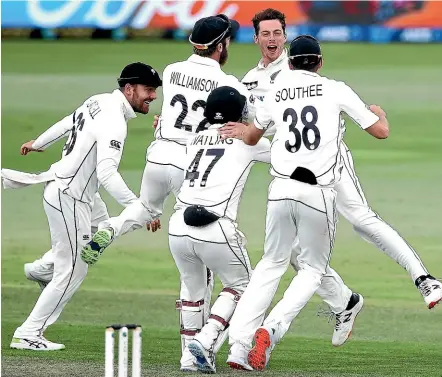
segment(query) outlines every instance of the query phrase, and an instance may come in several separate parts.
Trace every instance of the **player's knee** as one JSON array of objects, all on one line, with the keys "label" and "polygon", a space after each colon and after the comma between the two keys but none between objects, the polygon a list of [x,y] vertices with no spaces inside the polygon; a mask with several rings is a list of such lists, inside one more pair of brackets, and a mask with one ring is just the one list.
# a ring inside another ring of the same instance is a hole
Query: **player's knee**
[{"label": "player's knee", "polygon": [[244,278],[237,280],[234,284],[226,285],[224,288],[225,291],[230,292],[236,292],[234,293],[240,296],[243,294],[250,280],[249,278],[245,278],[244,276]]},{"label": "player's knee", "polygon": [[63,291],[69,288],[69,287],[78,286],[82,283],[86,276],[88,271],[88,265],[85,263],[78,263],[77,261],[74,265],[61,269],[55,264],[53,279],[52,279],[57,289]]},{"label": "player's knee", "polygon": [[194,302],[199,302],[204,300],[206,286],[202,286],[198,288],[193,287],[195,288],[190,289],[183,283],[181,284],[180,295],[180,299],[185,301]]},{"label": "player's knee", "polygon": [[290,262],[290,255],[272,254],[266,253],[263,257],[261,262],[259,263],[263,263],[270,268],[286,268]]},{"label": "player's knee", "polygon": [[378,221],[375,213],[368,207],[364,206],[351,212],[347,214],[343,214],[346,219],[352,224],[353,228],[363,228],[368,226],[374,222]]},{"label": "player's knee", "polygon": [[298,274],[308,275],[315,281],[320,283],[325,274],[326,270],[326,265],[318,264],[313,265],[301,260],[299,261],[298,259],[299,267]]}]

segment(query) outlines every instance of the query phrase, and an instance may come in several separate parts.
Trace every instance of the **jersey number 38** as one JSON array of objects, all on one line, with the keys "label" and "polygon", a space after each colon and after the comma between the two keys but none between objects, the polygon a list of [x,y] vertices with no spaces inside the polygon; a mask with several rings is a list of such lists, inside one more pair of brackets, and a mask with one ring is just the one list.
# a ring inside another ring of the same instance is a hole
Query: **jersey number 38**
[{"label": "jersey number 38", "polygon": [[[286,150],[292,153],[297,153],[303,144],[308,150],[314,150],[318,148],[321,140],[320,132],[316,124],[318,120],[318,113],[316,108],[312,106],[307,106],[302,109],[300,116],[302,125],[302,132],[297,127],[299,118],[297,112],[292,108],[287,108],[283,114],[283,121],[287,122],[288,118],[291,117],[291,122],[289,125],[290,137],[285,143]],[[313,142],[309,137],[309,130],[312,137],[314,136]],[[310,117],[310,120],[306,119]]]}]

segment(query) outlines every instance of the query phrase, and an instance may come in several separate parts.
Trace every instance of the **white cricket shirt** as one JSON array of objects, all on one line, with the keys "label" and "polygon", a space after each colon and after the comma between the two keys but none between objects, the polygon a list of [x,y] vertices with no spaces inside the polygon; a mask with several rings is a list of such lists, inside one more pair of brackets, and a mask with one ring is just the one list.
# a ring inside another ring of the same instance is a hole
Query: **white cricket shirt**
[{"label": "white cricket shirt", "polygon": [[355,92],[343,82],[334,81],[315,73],[301,70],[289,71],[279,73],[271,90],[267,93],[262,106],[258,107],[254,124],[257,128],[265,130],[274,125],[276,130],[271,147],[271,174],[276,177],[288,178],[298,166],[311,170],[315,175],[319,185],[324,186],[332,185],[340,179],[340,148],[345,128],[341,121],[341,112],[345,112],[363,129],[368,128],[379,120],[378,116],[371,112]]},{"label": "white cricket shirt", "polygon": [[[209,125],[203,115],[208,95],[215,89],[222,86],[230,86],[236,89],[247,98],[251,97],[246,88],[235,76],[229,75],[222,71],[218,62],[210,58],[203,57],[193,54],[187,60],[170,64],[165,69],[163,73],[163,102],[160,120],[155,133],[156,139],[164,139],[186,145],[188,139],[194,137],[197,133],[206,129]],[[248,107],[249,119],[253,120],[254,113],[252,104],[249,100]]]},{"label": "white cricket shirt", "polygon": [[126,184],[117,170],[122,156],[124,144],[127,133],[127,121],[137,116],[121,91],[117,89],[111,93],[100,94],[93,96],[88,99],[70,115],[54,125],[42,134],[33,144],[33,148],[42,150],[69,133],[69,137],[64,147],[61,160],[54,164],[51,169],[55,174],[55,180],[63,192],[73,198],[83,202],[92,203],[100,184],[121,204],[126,206],[137,198]]},{"label": "white cricket shirt", "polygon": [[264,65],[262,59],[261,59],[256,67],[247,72],[241,81],[253,95],[255,102],[255,106],[261,105],[264,100],[266,93],[271,89],[272,85],[279,74],[285,71],[289,71],[288,59],[286,50],[283,50],[282,54],[274,61],[265,66]]},{"label": "white cricket shirt", "polygon": [[222,140],[216,129],[223,125],[212,125],[210,129],[200,133],[189,141],[187,146],[185,179],[180,191],[175,209],[179,209],[191,205],[200,205],[221,217],[226,217],[234,221],[236,220],[239,203],[247,178],[254,163],[259,162],[270,163],[270,143],[268,139],[263,138],[254,146],[248,146],[238,139],[228,139]]}]

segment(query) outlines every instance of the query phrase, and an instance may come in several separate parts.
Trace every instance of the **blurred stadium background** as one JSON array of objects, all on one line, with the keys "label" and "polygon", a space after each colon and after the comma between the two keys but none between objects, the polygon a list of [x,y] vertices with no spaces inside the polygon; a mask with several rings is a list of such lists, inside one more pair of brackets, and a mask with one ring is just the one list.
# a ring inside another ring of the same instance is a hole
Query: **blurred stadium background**
[{"label": "blurred stadium background", "polygon": [[[195,21],[206,15],[225,13],[239,21],[242,26],[235,38],[225,70],[240,77],[257,63],[260,51],[252,42],[251,19],[255,13],[269,6],[279,9],[287,15],[289,40],[300,33],[311,34],[323,42],[325,62],[323,74],[346,82],[356,89],[367,103],[378,103],[386,109],[391,125],[391,137],[384,141],[372,140],[348,122],[346,140],[353,152],[358,175],[371,205],[412,244],[435,276],[442,278],[442,237],[440,224],[442,173],[440,152],[442,108],[442,1],[238,1],[222,0],[200,1],[36,1],[2,1],[2,80],[1,150],[2,166],[31,172],[42,171],[59,158],[62,144],[55,145],[43,153],[23,157],[17,152],[22,143],[33,138],[72,110],[89,95],[114,89],[121,67],[132,61],[145,61],[161,71],[171,62],[187,58],[191,50],[186,38]],[[178,375],[180,345],[175,300],[178,296],[178,275],[167,246],[167,223],[174,201],[170,199],[162,220],[163,230],[153,236],[141,230],[118,240],[94,268],[57,323],[44,333],[49,339],[66,344],[67,350],[57,353],[14,352],[8,348],[14,329],[25,319],[38,296],[39,288],[24,278],[23,264],[41,256],[51,245],[42,203],[42,186],[18,190],[2,190],[2,376],[14,377],[85,376],[102,376],[104,365],[104,326],[116,322],[139,322],[144,326],[143,357],[143,376]],[[316,297],[308,305],[274,354],[266,375],[314,377],[363,376],[442,377],[442,307],[429,312],[405,271],[359,237],[345,220],[340,220],[332,264],[342,275],[349,286],[366,297],[366,307],[358,319],[352,340],[341,349],[331,347],[332,324],[316,316],[320,302]],[[239,224],[248,237],[248,248],[254,265],[262,253],[267,186],[270,179],[267,166],[255,166],[248,183],[240,211]],[[130,187],[138,193],[146,148],[152,139],[152,116],[161,109],[161,95],[148,116],[140,116],[131,122],[121,170]],[[224,366],[227,350],[225,346],[218,359],[219,375],[234,375]],[[111,214],[117,215],[122,209],[104,193]],[[289,271],[278,292],[278,299],[294,274]]]}]

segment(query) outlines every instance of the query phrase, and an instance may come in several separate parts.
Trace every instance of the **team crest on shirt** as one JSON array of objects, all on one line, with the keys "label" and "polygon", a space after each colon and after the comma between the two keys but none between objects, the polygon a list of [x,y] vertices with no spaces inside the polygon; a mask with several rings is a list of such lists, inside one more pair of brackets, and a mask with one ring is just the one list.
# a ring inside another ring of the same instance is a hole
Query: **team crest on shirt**
[{"label": "team crest on shirt", "polygon": [[270,84],[273,84],[277,76],[281,71],[280,69],[279,71],[278,71],[274,73],[270,76]]},{"label": "team crest on shirt", "polygon": [[252,82],[243,82],[243,83],[246,87],[248,90],[252,90],[256,88],[258,85],[258,81],[254,81]]}]

